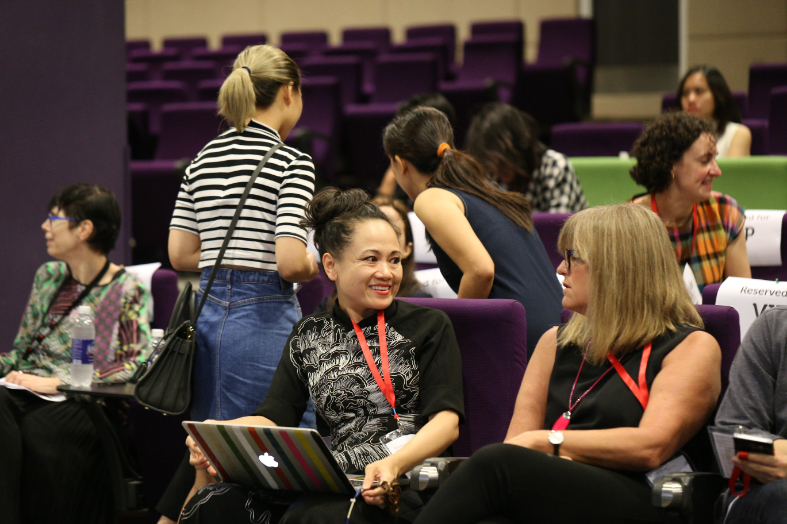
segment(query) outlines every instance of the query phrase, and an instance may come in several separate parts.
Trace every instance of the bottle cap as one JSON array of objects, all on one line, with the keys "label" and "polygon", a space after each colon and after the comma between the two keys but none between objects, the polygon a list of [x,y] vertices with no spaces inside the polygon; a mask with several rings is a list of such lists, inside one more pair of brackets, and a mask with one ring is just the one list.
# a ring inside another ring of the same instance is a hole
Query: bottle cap
[{"label": "bottle cap", "polygon": [[153,338],[163,338],[164,336],[164,330],[162,329],[157,328],[151,330],[151,334]]},{"label": "bottle cap", "polygon": [[80,316],[85,315],[92,315],[92,310],[90,306],[86,305],[80,305],[82,306],[78,306],[78,313]]}]

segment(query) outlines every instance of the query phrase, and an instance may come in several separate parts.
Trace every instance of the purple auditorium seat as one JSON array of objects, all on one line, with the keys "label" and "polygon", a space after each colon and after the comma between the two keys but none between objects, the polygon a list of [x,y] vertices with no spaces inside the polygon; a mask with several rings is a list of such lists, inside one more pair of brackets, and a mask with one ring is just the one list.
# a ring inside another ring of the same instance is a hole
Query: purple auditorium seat
[{"label": "purple auditorium seat", "polygon": [[437,62],[437,76],[438,80],[445,80],[453,61],[449,61],[449,49],[446,40],[441,37],[436,37],[432,38],[425,38],[410,40],[402,44],[392,45],[387,52],[394,54],[429,53],[435,55]]},{"label": "purple auditorium seat", "polygon": [[207,39],[204,37],[188,37],[184,38],[168,38],[163,40],[163,49],[176,49],[180,51],[181,57],[182,59],[187,60],[191,59],[194,50],[208,47]]},{"label": "purple auditorium seat", "polygon": [[370,42],[376,45],[379,52],[385,52],[391,42],[391,38],[390,29],[386,27],[369,27],[367,28],[354,28],[342,30],[342,40],[344,43],[353,42]]},{"label": "purple auditorium seat", "polygon": [[766,155],[770,154],[769,137],[769,122],[765,119],[746,118],[741,122],[749,128],[752,134],[752,142],[750,154],[753,155]]},{"label": "purple auditorium seat", "polygon": [[203,48],[194,50],[192,56],[194,60],[214,63],[216,73],[214,77],[226,78],[232,70],[232,66],[238,55],[244,49],[240,47],[228,47],[214,50]]},{"label": "purple auditorium seat", "polygon": [[149,115],[150,133],[154,135],[159,135],[161,128],[161,106],[167,103],[184,102],[188,101],[188,91],[184,82],[172,81],[150,81],[146,82],[135,82],[127,84],[127,99],[129,103],[144,103],[148,105],[150,111]]},{"label": "purple auditorium seat", "polygon": [[519,50],[519,41],[516,36],[506,35],[485,35],[475,36],[464,43],[464,56],[462,66],[457,72],[457,80],[485,80],[489,78],[505,83],[510,86],[514,84],[521,61]]},{"label": "purple auditorium seat", "polygon": [[339,81],[342,106],[358,102],[360,97],[362,74],[362,66],[361,59],[355,56],[311,56],[302,59],[299,65],[306,79],[310,76],[333,76]]},{"label": "purple auditorium seat", "polygon": [[385,54],[378,57],[375,67],[374,84],[375,88],[370,102],[377,103],[399,102],[419,93],[428,93],[436,91],[437,85],[437,57],[431,53],[413,53],[409,54]]},{"label": "purple auditorium seat", "polygon": [[356,184],[363,187],[376,189],[389,165],[389,161],[384,152],[382,144],[382,132],[386,125],[392,120],[396,113],[397,104],[353,104],[344,107],[343,137],[351,175],[356,179]]},{"label": "purple auditorium seat", "polygon": [[256,34],[244,34],[224,35],[222,38],[222,48],[231,47],[239,47],[241,50],[249,46],[261,45],[267,43],[267,35],[264,33],[258,33]]},{"label": "purple auditorium seat", "polygon": [[[193,159],[205,145],[221,133],[223,120],[217,115],[216,102],[188,102],[164,104],[161,110],[161,131],[155,156],[156,160],[168,160]],[[222,128],[226,130],[226,125]]]},{"label": "purple auditorium seat", "polygon": [[[675,92],[664,93],[662,100],[661,112],[665,113],[672,110],[680,110],[681,108]],[[741,117],[745,119],[748,117],[748,94],[744,91],[737,90],[732,92],[733,97],[741,113]]]},{"label": "purple auditorium seat", "polygon": [[164,49],[158,52],[155,52],[149,49],[137,49],[129,53],[128,58],[128,62],[139,63],[146,63],[150,66],[149,80],[159,80],[161,77],[161,67],[163,63],[177,61],[181,60],[181,54],[179,50],[175,49]]},{"label": "purple auditorium seat", "polygon": [[775,155],[787,155],[787,85],[771,89],[769,116],[769,153]]},{"label": "purple auditorium seat", "polygon": [[771,90],[776,87],[787,86],[787,63],[777,63],[773,64],[755,64],[750,67],[749,74],[749,118],[767,119],[769,116],[769,103]]},{"label": "purple auditorium seat", "polygon": [[576,122],[580,120],[584,110],[583,100],[572,68],[561,66],[548,66],[532,64],[520,68],[511,98],[510,104],[532,115],[540,125],[545,126],[568,122]]},{"label": "purple auditorium seat", "polygon": [[473,116],[486,103],[498,101],[498,90],[494,82],[483,80],[469,80],[459,81],[446,81],[438,83],[438,90],[454,107],[457,115],[454,133],[457,145],[461,147]]},{"label": "purple auditorium seat", "polygon": [[291,44],[283,44],[279,47],[286,54],[294,61],[298,64],[304,59],[310,55],[310,49],[308,45],[303,43],[293,43]]},{"label": "purple auditorium seat", "polygon": [[146,81],[150,80],[150,65],[143,63],[126,63],[126,82]]},{"label": "purple auditorium seat", "polygon": [[375,43],[358,41],[360,42],[350,42],[344,43],[339,46],[331,47],[324,50],[326,56],[356,56],[362,61],[362,92],[368,96],[374,91],[374,71],[375,63],[379,50]]},{"label": "purple auditorium seat", "polygon": [[455,59],[456,37],[456,30],[454,24],[439,24],[437,25],[427,25],[410,27],[406,29],[406,40],[409,42],[423,39],[440,38],[444,40],[448,47],[447,63],[449,67],[453,66]]},{"label": "purple auditorium seat", "polygon": [[155,141],[151,136],[149,130],[149,109],[147,105],[142,103],[129,103],[127,106],[127,129],[128,143],[130,147],[132,160],[152,159],[154,152]]},{"label": "purple auditorium seat", "polygon": [[132,222],[132,235],[134,239],[133,258],[135,264],[153,262],[169,261],[167,247],[169,226],[183,173],[173,160],[155,160],[153,161],[135,161],[130,163]]},{"label": "purple auditorium seat", "polygon": [[592,92],[594,70],[596,59],[596,46],[595,23],[593,19],[575,18],[545,19],[541,20],[537,64],[557,66],[571,64],[575,65],[575,70],[579,84],[588,100]]},{"label": "purple auditorium seat", "polygon": [[220,78],[216,79],[199,81],[197,85],[197,101],[206,102],[216,102],[218,99],[218,93],[224,81],[224,78]]},{"label": "purple auditorium seat", "polygon": [[285,143],[293,146],[306,153],[311,155],[317,170],[328,180],[333,180],[335,172],[335,165],[338,155],[341,119],[340,85],[336,77],[305,77],[302,87],[302,91],[305,108],[297,125],[290,133]]},{"label": "purple auditorium seat", "polygon": [[556,269],[564,259],[563,254],[558,252],[557,245],[558,237],[564,223],[573,213],[559,213],[533,212],[531,216],[535,228],[540,238],[553,265]]},{"label": "purple auditorium seat", "polygon": [[[704,324],[704,330],[714,337],[720,346],[722,354],[721,370],[722,396],[726,390],[729,380],[729,370],[741,341],[739,316],[737,311],[731,307],[702,304],[696,306]],[[561,322],[566,323],[574,313],[564,309],[561,313]]]},{"label": "purple auditorium seat", "polygon": [[715,284],[709,284],[704,287],[702,291],[702,301],[704,305],[715,305],[718,292],[719,288],[722,284],[717,283]]},{"label": "purple auditorium seat", "polygon": [[150,49],[150,41],[146,39],[136,39],[132,40],[126,40],[126,49],[127,55],[132,51],[143,49],[148,50]]},{"label": "purple auditorium seat", "polygon": [[642,134],[643,126],[640,122],[580,122],[559,124],[552,127],[551,138],[551,148],[570,157],[579,156],[617,156],[622,151],[628,152],[633,145],[635,140]]},{"label": "purple auditorium seat", "polygon": [[448,316],[454,328],[462,359],[462,374],[466,421],[459,429],[459,437],[452,447],[455,456],[468,456],[485,445],[503,441],[512,416],[516,399],[527,364],[528,356],[526,313],[520,302],[512,300],[492,299],[481,300],[463,299],[403,298],[399,300],[444,311]]},{"label": "purple auditorium seat", "polygon": [[309,50],[309,54],[319,54],[328,44],[328,36],[326,31],[306,31],[304,32],[285,32],[281,34],[281,42],[282,46],[292,44],[305,44]]},{"label": "purple auditorium seat", "polygon": [[177,273],[171,269],[159,268],[153,274],[151,284],[151,293],[154,304],[154,317],[151,323],[151,328],[166,329],[168,325],[179,293]]},{"label": "purple auditorium seat", "polygon": [[518,20],[508,20],[506,21],[479,22],[471,24],[471,39],[475,39],[479,36],[507,36],[514,37],[517,41],[517,63],[523,62],[525,37],[525,27],[523,22]]},{"label": "purple auditorium seat", "polygon": [[197,100],[197,86],[198,82],[216,78],[216,67],[214,63],[210,61],[181,61],[167,63],[162,66],[162,80],[169,81],[180,81],[184,83],[188,91],[189,100]]},{"label": "purple auditorium seat", "polygon": [[318,275],[312,281],[303,283],[297,292],[297,296],[302,312],[304,316],[312,314],[316,312],[318,307],[323,300],[331,295],[334,289],[334,283],[326,276],[321,264]]}]

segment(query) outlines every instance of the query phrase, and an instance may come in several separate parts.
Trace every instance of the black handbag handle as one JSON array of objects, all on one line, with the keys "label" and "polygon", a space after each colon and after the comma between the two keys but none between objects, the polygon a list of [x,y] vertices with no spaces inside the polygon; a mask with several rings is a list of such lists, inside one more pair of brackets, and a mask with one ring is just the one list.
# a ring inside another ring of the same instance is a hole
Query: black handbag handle
[{"label": "black handbag handle", "polygon": [[262,169],[274,152],[284,144],[280,142],[271,147],[257,166],[250,179],[239,202],[232,220],[212,270],[204,291],[202,298],[191,322],[192,329],[194,329],[197,321],[219,268],[224,255],[241,214],[242,209],[254,183]]}]

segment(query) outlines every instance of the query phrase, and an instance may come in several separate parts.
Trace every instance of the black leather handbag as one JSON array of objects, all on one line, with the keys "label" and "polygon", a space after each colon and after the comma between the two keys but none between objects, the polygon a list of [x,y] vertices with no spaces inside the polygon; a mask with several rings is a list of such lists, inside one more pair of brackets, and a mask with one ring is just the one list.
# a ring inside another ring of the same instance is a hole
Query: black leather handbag
[{"label": "black leather handbag", "polygon": [[142,365],[136,375],[140,377],[135,388],[134,395],[138,402],[144,406],[166,414],[177,415],[184,413],[190,406],[192,401],[193,361],[196,348],[195,332],[197,321],[238,221],[244,204],[258,175],[271,156],[283,143],[278,143],[267,152],[251,176],[238,205],[198,306],[195,308],[197,294],[193,291],[190,283],[186,284],[178,296],[168,327],[163,338],[148,360]]}]

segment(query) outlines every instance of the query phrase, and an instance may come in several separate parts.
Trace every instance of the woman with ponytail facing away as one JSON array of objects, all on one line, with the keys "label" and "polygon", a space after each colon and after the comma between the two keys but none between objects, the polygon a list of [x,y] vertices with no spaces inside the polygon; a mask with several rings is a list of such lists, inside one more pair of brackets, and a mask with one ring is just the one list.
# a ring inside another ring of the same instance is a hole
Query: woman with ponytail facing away
[{"label": "woman with ponytail facing away", "polygon": [[399,184],[414,201],[414,212],[424,223],[441,271],[447,282],[460,298],[502,298],[519,300],[525,308],[527,317],[528,344],[534,345],[550,327],[560,322],[562,291],[543,245],[532,225],[529,205],[524,195],[500,190],[489,183],[483,169],[472,157],[453,148],[453,131],[445,115],[435,109],[419,107],[395,118],[386,128],[383,135],[384,146]]}]

